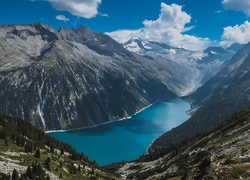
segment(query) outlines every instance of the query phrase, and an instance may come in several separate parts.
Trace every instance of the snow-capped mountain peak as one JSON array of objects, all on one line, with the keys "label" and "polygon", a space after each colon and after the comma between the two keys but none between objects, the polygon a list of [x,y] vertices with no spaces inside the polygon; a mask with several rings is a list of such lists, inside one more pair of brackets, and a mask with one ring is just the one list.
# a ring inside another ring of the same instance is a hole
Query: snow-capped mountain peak
[{"label": "snow-capped mountain peak", "polygon": [[145,50],[145,48],[143,44],[143,40],[142,40],[138,37],[132,37],[129,41],[123,44],[124,47],[128,50],[132,52],[137,53],[141,51]]},{"label": "snow-capped mountain peak", "polygon": [[[156,60],[165,61],[166,65],[175,76],[183,80],[183,84],[185,84],[182,91],[179,93],[182,95],[186,95],[194,91],[213,76],[219,71],[222,66],[226,64],[225,62],[231,58],[234,52],[235,51],[230,50],[226,50],[221,47],[210,47],[202,51],[191,51],[181,48],[172,47],[166,44],[152,41],[143,40],[137,37],[133,37],[127,42],[122,45],[128,50],[143,56],[151,57]],[[235,49],[240,46],[234,45]]]}]

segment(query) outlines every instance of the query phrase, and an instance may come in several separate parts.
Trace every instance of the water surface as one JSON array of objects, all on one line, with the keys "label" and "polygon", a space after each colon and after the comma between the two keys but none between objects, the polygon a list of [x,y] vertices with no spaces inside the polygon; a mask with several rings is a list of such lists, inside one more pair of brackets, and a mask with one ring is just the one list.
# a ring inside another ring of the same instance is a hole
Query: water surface
[{"label": "water surface", "polygon": [[190,108],[188,103],[179,99],[168,102],[162,102],[156,103],[130,118],[124,120],[102,125],[96,127],[78,130],[63,132],[56,132],[50,133],[50,135],[60,140],[69,144],[79,152],[82,152],[100,165],[106,165],[113,162],[133,160],[146,153],[146,150],[150,144],[158,137],[165,132],[177,126],[187,120],[190,117],[184,112]]}]

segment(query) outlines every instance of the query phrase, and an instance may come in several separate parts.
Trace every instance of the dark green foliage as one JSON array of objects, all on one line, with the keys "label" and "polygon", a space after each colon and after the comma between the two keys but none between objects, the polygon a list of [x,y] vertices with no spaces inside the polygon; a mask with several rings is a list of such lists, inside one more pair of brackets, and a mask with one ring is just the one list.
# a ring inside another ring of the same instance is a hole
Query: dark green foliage
[{"label": "dark green foliage", "polygon": [[25,143],[25,139],[22,137],[21,139],[20,146],[24,147]]},{"label": "dark green foliage", "polygon": [[50,165],[51,159],[48,157],[45,162],[45,165],[50,172]]},{"label": "dark green foliage", "polygon": [[6,139],[6,134],[5,130],[1,130],[0,133],[0,138],[2,139]]},{"label": "dark green foliage", "polygon": [[18,179],[21,180],[27,180],[28,179],[26,175],[25,174],[21,174],[20,178]]},{"label": "dark green foliage", "polygon": [[30,144],[25,143],[27,144],[24,145],[24,149],[26,153],[32,153],[33,148],[31,147],[34,147]]},{"label": "dark green foliage", "polygon": [[53,153],[54,153],[54,147],[53,143],[50,147],[50,152]]},{"label": "dark green foliage", "polygon": [[209,166],[210,168],[211,161],[210,160],[206,158],[206,159],[201,162],[198,167],[199,171],[199,174],[193,179],[198,180],[199,180],[203,178],[208,172]]},{"label": "dark green foliage", "polygon": [[0,173],[0,179],[3,180],[10,180],[10,176],[2,173]]},{"label": "dark green foliage", "polygon": [[[18,145],[23,146],[24,146],[24,151],[27,153],[32,153],[32,150],[38,148],[42,149],[46,145],[50,148],[50,152],[54,153],[54,149],[61,149],[61,153],[62,155],[65,151],[71,154],[72,154],[71,159],[74,160],[82,160],[86,162],[90,163],[88,157],[82,154],[77,153],[71,146],[65,143],[59,141],[46,134],[41,130],[40,130],[33,126],[30,122],[22,120],[23,119],[17,118],[13,118],[9,116],[3,115],[0,114],[0,124],[4,124],[4,129],[0,131],[0,138],[3,139],[8,138],[10,139]],[[28,139],[33,140],[31,141],[25,140],[24,136]]]},{"label": "dark green foliage", "polygon": [[36,158],[40,158],[41,156],[40,149],[37,149],[36,152],[35,156]]},{"label": "dark green foliage", "polygon": [[65,154],[64,153],[64,148],[61,148],[61,155]]},{"label": "dark green foliage", "polygon": [[225,165],[234,164],[235,162],[235,160],[227,159],[226,160],[224,163]]},{"label": "dark green foliage", "polygon": [[6,137],[4,142],[5,146],[8,146],[9,142],[8,144],[8,139]]},{"label": "dark green foliage", "polygon": [[26,174],[29,179],[33,179],[33,175],[34,177],[32,170],[32,169],[29,165],[26,172]]},{"label": "dark green foliage", "polygon": [[[77,177],[85,177],[85,174],[81,172],[82,170],[82,162],[85,165],[90,167],[93,166],[96,168],[100,169],[95,162],[91,162],[87,156],[82,153],[80,154],[69,145],[59,141],[46,134],[42,131],[36,128],[28,122],[18,118],[14,118],[0,114],[0,123],[5,122],[4,128],[0,126],[0,134],[7,139],[1,140],[6,144],[10,141],[11,146],[15,146],[14,150],[18,150],[23,149],[23,151],[30,154],[26,154],[24,159],[19,161],[27,167],[26,173],[20,174],[20,179],[31,180],[40,180],[49,179],[50,177],[46,175],[45,170],[51,171],[53,166],[53,172],[58,176],[63,176],[61,168],[68,168],[70,173]],[[64,151],[72,155],[70,156],[61,156],[57,154],[52,154],[56,149],[61,150],[61,154],[64,154]],[[0,173],[0,179],[11,179],[11,174],[8,175]],[[59,161],[61,162],[59,166],[57,161],[59,157],[63,159]],[[15,144],[21,145],[24,144],[23,148],[18,147]],[[113,175],[104,174],[108,177],[113,177]],[[70,176],[68,173],[64,178]],[[74,164],[78,164],[75,168]],[[87,172],[91,172],[88,169]]]},{"label": "dark green foliage", "polygon": [[17,136],[16,139],[16,143],[17,145],[21,145],[21,140],[20,136]]},{"label": "dark green foliage", "polygon": [[69,168],[68,168],[70,173],[72,174],[76,174],[77,173],[77,169],[72,162],[69,166]]},{"label": "dark green foliage", "polygon": [[64,167],[63,166],[63,162],[61,160],[60,162],[60,168]]},{"label": "dark green foliage", "polygon": [[12,180],[19,180],[19,177],[18,173],[16,169],[14,169],[12,173]]},{"label": "dark green foliage", "polygon": [[46,174],[45,173],[45,172],[40,164],[34,163],[33,163],[32,167],[32,171],[33,175],[31,176],[35,176],[34,175],[39,177],[39,179],[44,179]]}]

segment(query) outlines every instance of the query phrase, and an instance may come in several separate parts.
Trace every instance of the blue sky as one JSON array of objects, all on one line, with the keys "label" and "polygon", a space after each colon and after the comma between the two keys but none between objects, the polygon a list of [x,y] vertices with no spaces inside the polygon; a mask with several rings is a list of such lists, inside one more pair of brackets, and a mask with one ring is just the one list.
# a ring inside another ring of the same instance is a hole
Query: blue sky
[{"label": "blue sky", "polygon": [[133,36],[137,36],[143,39],[161,42],[177,47],[181,47],[192,50],[202,49],[212,45],[216,46],[221,45],[226,47],[235,42],[246,43],[250,40],[250,0],[146,0],[54,0],[1,0],[0,13],[0,24],[31,24],[38,22],[49,24],[57,30],[62,27],[72,27],[76,28],[80,25],[85,25],[98,32],[106,33],[115,39],[120,42],[124,42]]}]

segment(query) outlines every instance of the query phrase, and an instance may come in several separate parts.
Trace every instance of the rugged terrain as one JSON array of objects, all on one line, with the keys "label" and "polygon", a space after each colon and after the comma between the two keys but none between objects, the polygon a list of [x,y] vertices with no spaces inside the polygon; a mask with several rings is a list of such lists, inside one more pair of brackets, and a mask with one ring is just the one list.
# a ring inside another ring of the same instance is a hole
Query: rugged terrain
[{"label": "rugged terrain", "polygon": [[160,148],[146,155],[142,156],[136,161],[127,163],[110,165],[109,168],[114,169],[118,167],[117,172],[122,174],[123,179],[150,179],[154,180],[161,179],[208,179],[250,179],[250,110],[249,108],[238,113],[233,114],[232,117],[219,126],[211,131],[184,141],[168,148]]},{"label": "rugged terrain", "polygon": [[26,121],[17,118],[13,118],[5,115],[0,115],[0,179],[10,179],[10,175],[15,180],[14,176],[22,179],[69,179],[115,179],[120,177],[116,176],[112,173],[108,173],[98,166],[95,162],[91,161],[88,157],[75,151],[71,146],[52,138]]},{"label": "rugged terrain", "polygon": [[153,103],[160,99],[169,99],[175,97],[179,90],[185,88],[171,73],[161,62],[139,56],[128,51],[115,41],[108,36],[100,33],[93,32],[87,27],[81,26],[77,29],[60,29],[58,32],[48,25],[38,23],[30,25],[0,25],[0,100],[1,104],[0,111],[2,113],[32,121],[36,126],[46,130],[71,128],[96,125],[104,122],[116,120],[129,116],[148,105]]},{"label": "rugged terrain", "polygon": [[230,117],[232,113],[239,111],[249,106],[250,106],[250,93],[249,89],[250,83],[250,44],[247,44],[233,56],[229,63],[223,68],[219,71],[220,72],[208,81],[193,94],[192,94],[185,99],[190,102],[193,109],[189,113],[194,114],[191,118],[181,125],[164,134],[158,139],[153,143],[152,148],[159,146],[168,146],[179,142],[187,138],[191,138],[198,134],[208,131],[217,126],[222,122]]},{"label": "rugged terrain", "polygon": [[179,79],[179,81],[186,87],[179,91],[178,95],[185,96],[192,93],[217,73],[220,69],[226,65],[234,53],[244,46],[236,43],[224,50],[222,47],[209,47],[202,51],[192,51],[181,48],[172,47],[166,44],[143,40],[137,37],[133,37],[127,42],[123,44],[124,48],[130,51],[134,52],[138,54],[146,57],[150,57],[158,61],[162,61],[167,63],[167,67],[172,74]]},{"label": "rugged terrain", "polygon": [[[120,178],[112,173],[108,173],[82,154],[79,154],[69,146],[54,139],[19,118],[12,118],[8,115],[25,119],[44,130],[63,129],[95,125],[129,116],[146,106],[160,100],[166,100],[179,96],[187,95],[199,88],[196,92],[184,98],[192,104],[192,110],[188,112],[193,115],[188,121],[166,133],[152,143],[149,149],[149,154],[141,157],[136,162],[120,163],[117,172],[121,174],[123,179],[199,179],[204,178],[249,179],[249,141],[250,108],[235,114],[228,120],[232,113],[250,106],[250,44],[243,46],[236,44],[225,50],[219,47],[211,47],[203,51],[195,52],[171,47],[165,44],[145,41],[134,38],[123,46],[106,35],[95,32],[84,26],[74,29],[63,28],[57,31],[48,25],[38,23],[30,25],[8,25],[0,26],[0,113],[7,114],[0,116],[0,174],[2,178],[9,178],[10,174],[18,175],[25,179],[35,177],[57,179],[61,177],[68,179],[88,179],[92,178],[107,179]],[[116,169],[118,165],[112,164],[108,169]],[[223,123],[219,128],[213,129]]]},{"label": "rugged terrain", "polygon": [[[190,94],[217,72],[240,46],[235,45],[227,50],[220,48],[211,47],[204,51],[194,52],[183,49],[175,48],[160,43],[143,41],[139,39],[133,39],[123,46],[108,36],[100,33],[94,32],[87,27],[81,26],[76,29],[70,28],[63,28],[57,31],[50,26],[37,23],[28,25],[0,25],[0,99],[1,103],[0,113],[22,118],[33,122],[36,126],[45,130],[64,129],[96,125],[104,122],[117,120],[131,115],[143,108],[159,100],[167,100],[174,97]],[[136,42],[138,47],[141,45],[139,50],[132,47]]]},{"label": "rugged terrain", "polygon": [[168,148],[159,148],[154,151],[142,156],[135,161],[118,163],[101,168],[94,162],[90,160],[83,154],[78,153],[68,145],[52,138],[26,121],[0,114],[0,179],[8,179],[17,175],[22,179],[30,179],[34,178],[45,179],[139,179],[224,179],[250,179],[250,149],[250,107],[240,112],[233,114],[230,119],[211,131],[184,141]]}]

